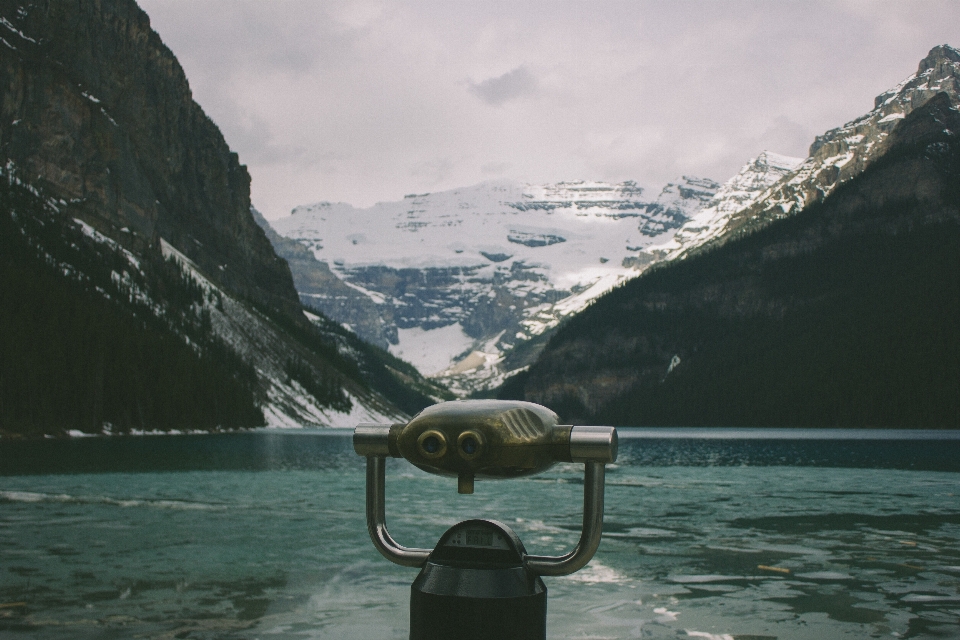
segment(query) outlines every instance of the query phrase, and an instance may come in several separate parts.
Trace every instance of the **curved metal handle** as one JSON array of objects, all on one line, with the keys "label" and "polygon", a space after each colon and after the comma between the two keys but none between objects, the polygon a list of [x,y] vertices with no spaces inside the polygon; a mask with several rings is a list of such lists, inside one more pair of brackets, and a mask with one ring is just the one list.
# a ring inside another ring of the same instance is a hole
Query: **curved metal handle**
[{"label": "curved metal handle", "polygon": [[393,562],[402,566],[419,567],[424,566],[432,550],[405,547],[397,543],[388,532],[385,521],[385,457],[381,456],[369,455],[367,459],[366,468],[366,515],[368,532],[375,547],[384,557]]},{"label": "curved metal handle", "polygon": [[539,575],[556,576],[569,575],[584,567],[594,556],[601,542],[604,507],[605,479],[605,464],[615,462],[618,452],[618,437],[615,427],[602,427],[576,426],[571,429],[570,448],[571,459],[576,462],[584,462],[584,485],[583,518],[581,536],[574,550],[562,556],[540,556],[530,555],[525,558],[526,567]]},{"label": "curved metal handle", "polygon": [[548,556],[528,555],[524,558],[526,566],[537,575],[560,576],[572,574],[585,566],[595,554],[601,542],[604,505],[605,467],[603,462],[587,461],[585,465],[583,519],[581,536],[574,550],[562,556]]}]

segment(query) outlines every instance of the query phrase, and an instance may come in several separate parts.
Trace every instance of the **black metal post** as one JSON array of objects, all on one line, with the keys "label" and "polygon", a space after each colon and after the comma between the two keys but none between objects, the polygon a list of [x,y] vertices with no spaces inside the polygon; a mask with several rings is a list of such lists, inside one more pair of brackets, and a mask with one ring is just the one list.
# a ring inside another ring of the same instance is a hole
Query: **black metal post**
[{"label": "black metal post", "polygon": [[525,550],[517,535],[504,524],[491,520],[469,520],[455,525],[442,536],[411,588],[410,615],[410,640],[546,640],[547,590],[541,578],[523,565]]}]

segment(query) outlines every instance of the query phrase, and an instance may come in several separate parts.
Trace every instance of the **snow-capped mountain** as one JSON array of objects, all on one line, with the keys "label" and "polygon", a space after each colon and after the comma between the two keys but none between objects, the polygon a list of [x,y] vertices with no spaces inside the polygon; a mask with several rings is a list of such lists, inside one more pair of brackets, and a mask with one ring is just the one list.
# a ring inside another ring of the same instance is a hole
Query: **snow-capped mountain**
[{"label": "snow-capped mountain", "polygon": [[[798,212],[810,203],[821,200],[843,183],[860,174],[871,161],[883,154],[886,148],[885,141],[892,130],[904,117],[939,93],[946,93],[954,105],[960,104],[960,51],[945,44],[932,49],[919,65],[918,71],[890,90],[876,97],[873,109],[864,115],[817,137],[811,146],[808,158],[792,166],[794,160],[765,155],[771,170],[764,179],[780,177],[762,191],[738,204],[720,207],[712,205],[700,213],[675,235],[673,241],[655,249],[665,250],[667,259],[677,258],[694,248],[720,243],[776,219]],[[727,184],[717,195],[722,198]],[[749,163],[740,175],[750,171]]]},{"label": "snow-capped mountain", "polygon": [[707,241],[721,234],[732,216],[752,205],[767,189],[795,170],[803,163],[804,159],[784,156],[765,151],[756,158],[749,161],[738,174],[725,183],[711,200],[674,234],[668,242],[650,247],[650,253],[658,258],[671,259],[680,255],[688,249],[702,245]]},{"label": "snow-capped mountain", "polygon": [[322,203],[296,208],[291,216],[273,223],[275,230],[313,253],[305,258],[300,251],[278,252],[290,261],[301,300],[416,365],[422,373],[440,378],[459,394],[492,387],[530,362],[542,344],[535,339],[604,293],[659,261],[681,258],[693,250],[714,246],[802,209],[854,177],[884,152],[887,136],[902,118],[940,92],[947,93],[955,106],[960,100],[960,51],[945,45],[933,48],[914,74],[876,99],[874,108],[863,116],[816,138],[806,160],[763,152],[721,187],[712,181],[687,178],[665,187],[655,199],[631,182],[617,185],[582,182],[537,186],[495,182],[436,194],[410,195],[400,202],[382,203],[361,211],[345,204]]},{"label": "snow-capped mountain", "polygon": [[[570,182],[539,186],[497,181],[439,193],[407,195],[402,201],[381,203],[362,210],[343,203],[322,203],[295,208],[291,216],[271,223],[275,230],[312,251],[314,279],[325,286],[297,285],[303,302],[346,324],[357,333],[416,365],[421,372],[446,378],[454,389],[462,392],[496,383],[503,372],[496,366],[504,352],[550,328],[620,282],[641,272],[652,261],[643,249],[667,239],[713,197],[719,185],[710,180],[685,177],[652,195],[634,183]],[[326,267],[344,286],[334,286],[324,272]]]}]

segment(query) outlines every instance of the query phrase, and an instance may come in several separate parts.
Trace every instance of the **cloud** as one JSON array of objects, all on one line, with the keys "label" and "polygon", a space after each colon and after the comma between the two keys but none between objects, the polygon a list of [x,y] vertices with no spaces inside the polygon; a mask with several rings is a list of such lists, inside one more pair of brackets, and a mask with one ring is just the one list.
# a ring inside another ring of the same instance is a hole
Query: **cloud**
[{"label": "cloud", "polygon": [[481,165],[481,172],[484,176],[489,175],[503,175],[511,168],[511,164],[507,162],[491,162]]},{"label": "cloud", "polygon": [[342,201],[361,206],[401,198],[407,193],[451,189],[494,178],[538,182],[584,179],[633,180],[654,190],[683,174],[726,180],[764,149],[788,155],[805,155],[814,136],[870,110],[874,97],[906,78],[934,44],[960,45],[960,3],[955,0],[809,0],[774,3],[763,0],[594,0],[553,0],[546,12],[542,0],[451,2],[447,0],[203,0],[137,0],[187,73],[194,95],[250,169],[254,204],[269,220],[285,215],[295,206],[321,200]]},{"label": "cloud", "polygon": [[452,159],[448,157],[442,157],[418,163],[411,168],[410,175],[418,184],[426,184],[432,187],[437,185],[441,185],[453,174],[456,167],[456,162]]},{"label": "cloud", "polygon": [[773,152],[801,157],[808,155],[809,149],[817,134],[822,133],[811,129],[783,116],[778,116],[763,133],[758,136],[755,145],[758,149],[762,147]]},{"label": "cloud", "polygon": [[512,100],[535,93],[538,85],[537,78],[524,66],[522,65],[500,76],[484,80],[478,83],[470,83],[470,90],[483,101],[493,106],[500,106]]}]

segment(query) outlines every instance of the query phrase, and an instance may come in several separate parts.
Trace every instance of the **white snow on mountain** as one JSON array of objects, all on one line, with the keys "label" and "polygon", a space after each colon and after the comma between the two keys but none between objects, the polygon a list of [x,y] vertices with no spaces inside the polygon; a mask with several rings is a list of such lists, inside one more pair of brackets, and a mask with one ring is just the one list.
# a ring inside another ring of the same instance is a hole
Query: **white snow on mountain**
[{"label": "white snow on mountain", "polygon": [[[261,407],[268,428],[300,428],[306,425],[332,427],[352,427],[361,422],[388,422],[404,417],[373,394],[356,395],[346,392],[352,406],[348,412],[342,412],[320,405],[312,395],[284,372],[284,358],[288,353],[282,346],[282,338],[274,327],[263,321],[262,317],[217,287],[194,262],[165,240],[161,239],[161,248],[164,258],[176,260],[182,270],[205,291],[204,309],[209,313],[213,333],[255,367],[259,376],[265,380],[266,392]],[[213,304],[213,293],[220,304]]]},{"label": "white snow on mountain", "polygon": [[[316,257],[337,267],[379,265],[401,268],[480,266],[492,272],[500,264],[517,262],[538,263],[555,286],[571,286],[593,278],[581,274],[594,268],[598,274],[619,269],[616,264],[649,244],[653,238],[677,228],[701,203],[701,199],[680,193],[676,184],[655,199],[641,198],[644,190],[630,183],[615,185],[600,183],[565,183],[542,186],[521,185],[507,182],[493,182],[446,192],[406,196],[403,201],[379,203],[367,209],[357,209],[345,203],[321,203],[295,208],[291,216],[270,223],[281,234],[295,239],[314,251]],[[713,182],[688,180],[683,189],[711,195],[717,186]]]},{"label": "white snow on mountain", "polygon": [[892,89],[876,97],[874,108],[863,116],[818,136],[811,147],[810,156],[790,175],[783,179],[784,190],[777,185],[760,196],[769,200],[768,208],[779,206],[785,214],[800,209],[814,199],[822,199],[840,184],[861,171],[867,163],[883,151],[883,142],[900,120],[940,92],[947,92],[956,104],[960,92],[960,51],[945,44],[934,48],[921,62],[917,71]]},{"label": "white snow on mountain", "polygon": [[[341,203],[320,203],[296,208],[289,217],[270,223],[277,232],[304,245],[347,285],[373,302],[380,311],[363,323],[352,317],[349,326],[363,336],[386,323],[396,324],[395,339],[387,339],[389,351],[414,363],[424,373],[457,375],[497,363],[503,352],[551,327],[598,296],[643,270],[651,261],[643,249],[667,239],[712,197],[719,185],[710,180],[685,177],[652,195],[634,183],[570,182],[546,185],[494,182],[433,194],[411,194],[402,200],[360,209]],[[307,301],[336,319],[341,301],[325,300],[323,294],[312,294]]]},{"label": "white snow on mountain", "polygon": [[476,341],[464,332],[462,325],[458,322],[445,326],[428,330],[418,326],[405,329],[398,329],[398,343],[390,347],[391,353],[414,365],[423,375],[432,376],[438,374],[450,365],[450,354],[459,354],[472,349]]},{"label": "white snow on mountain", "polygon": [[679,256],[689,249],[701,245],[707,241],[722,234],[731,216],[745,209],[755,202],[767,188],[775,184],[795,170],[803,163],[804,159],[785,156],[766,151],[755,158],[750,160],[739,173],[722,186],[711,201],[678,230],[668,242],[654,246],[650,250],[658,252],[666,259],[672,259]]}]

